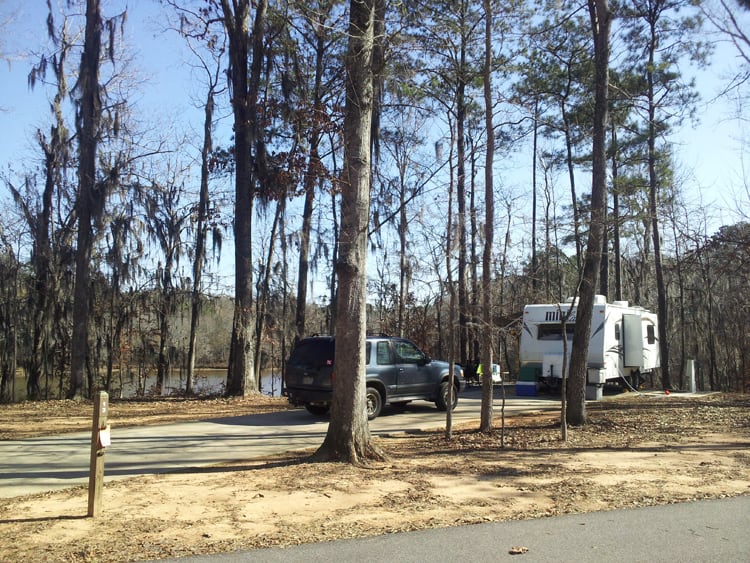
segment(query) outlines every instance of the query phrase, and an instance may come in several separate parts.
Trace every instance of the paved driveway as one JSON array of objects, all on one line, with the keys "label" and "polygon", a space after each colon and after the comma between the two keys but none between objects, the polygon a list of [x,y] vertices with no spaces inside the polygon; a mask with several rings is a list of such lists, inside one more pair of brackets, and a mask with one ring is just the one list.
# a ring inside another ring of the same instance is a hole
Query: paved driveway
[{"label": "paved driveway", "polygon": [[[241,459],[247,459],[313,447],[322,444],[329,420],[315,418],[301,408],[292,411],[191,422],[118,429],[116,417],[110,419],[112,426],[112,442],[105,455],[105,480],[173,471],[182,468],[204,466]],[[0,499],[87,484],[88,478],[91,432],[85,432],[15,441],[0,442]],[[415,402],[402,411],[386,407],[382,415],[370,423],[373,434],[385,434],[445,427],[445,413],[437,410],[433,403]],[[453,414],[454,423],[479,419],[481,401],[479,388],[470,388],[463,393]],[[505,406],[508,413],[559,409],[559,401],[546,398],[509,397]],[[497,400],[495,408],[498,413],[501,405]]]},{"label": "paved driveway", "polygon": [[[420,530],[414,532],[389,534],[373,537],[240,552],[188,557],[161,561],[189,563],[330,563],[380,563],[386,561],[397,561],[401,563],[498,563],[511,561],[525,563],[663,563],[748,562],[750,552],[750,496],[727,499],[559,516],[555,517]],[[521,556],[509,553],[516,546],[526,547],[528,551]]]}]

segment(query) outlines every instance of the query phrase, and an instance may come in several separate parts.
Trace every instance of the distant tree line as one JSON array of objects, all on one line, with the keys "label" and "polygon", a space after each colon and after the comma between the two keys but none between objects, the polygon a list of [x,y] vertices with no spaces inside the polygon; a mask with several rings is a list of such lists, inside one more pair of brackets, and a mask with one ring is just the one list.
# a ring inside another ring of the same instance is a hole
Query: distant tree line
[{"label": "distant tree line", "polygon": [[[673,345],[676,378],[674,388],[687,389],[685,370],[687,359],[696,360],[698,389],[705,390],[747,391],[750,380],[750,335],[743,329],[748,313],[748,280],[750,276],[750,222],[729,226],[708,237],[686,231],[679,241],[681,253],[665,260],[672,306],[669,335]],[[156,387],[161,339],[157,310],[162,299],[153,289],[121,294],[116,318],[109,307],[107,279],[102,277],[92,282],[94,340],[87,389],[108,389],[116,395],[122,389],[121,376],[145,381],[142,392],[153,393]],[[0,257],[0,360],[3,401],[11,401],[11,397],[44,399],[65,397],[68,383],[67,335],[63,326],[55,329],[63,333],[46,347],[37,381],[29,378],[34,337],[31,295],[35,282],[27,264],[20,263],[6,245]],[[523,305],[571,293],[575,270],[570,258],[548,260],[546,252],[539,256],[544,275],[563,290],[550,296],[534,292],[529,262],[514,264],[503,279],[492,284],[496,302],[502,294],[503,306],[492,309],[497,356],[512,380],[517,374],[517,346]],[[440,291],[421,297],[411,294],[403,308],[397,307],[396,284],[373,283],[381,298],[368,304],[368,331],[375,333],[400,334],[416,341],[435,358],[448,358],[445,322],[448,317],[448,302]],[[228,362],[232,297],[203,295],[204,307],[198,332],[195,363],[200,368],[225,369]],[[261,347],[261,370],[281,371],[294,337],[294,311],[283,311],[284,295],[273,290],[268,306],[269,336]],[[168,321],[172,327],[167,353],[168,370],[187,372],[191,292],[186,287],[176,292],[175,309]],[[630,257],[624,261],[626,295],[640,295],[639,304],[652,299],[652,276],[642,258]],[[330,309],[328,305],[308,304],[309,334],[330,334]],[[71,309],[70,297],[61,301],[60,310]],[[109,344],[115,331],[118,335],[116,348]],[[11,375],[16,370],[21,376],[14,382]],[[290,292],[285,298],[289,303],[296,297]],[[659,387],[659,380],[650,380],[649,385]],[[543,286],[548,282],[537,279],[536,284]]]},{"label": "distant tree line", "polygon": [[[47,124],[34,131],[35,159],[9,165],[1,175],[8,202],[0,219],[0,401],[15,401],[16,374],[21,374],[25,398],[83,397],[98,389],[116,389],[122,373],[152,376],[157,393],[172,370],[185,369],[188,395],[198,367],[226,368],[226,393],[237,396],[257,391],[262,370],[279,369],[297,339],[313,333],[334,332],[342,261],[342,176],[347,169],[343,158],[349,5],[341,0],[166,2],[164,41],[183,41],[194,57],[196,88],[202,92],[199,134],[138,113],[138,63],[124,47],[130,24],[124,13],[109,14],[106,1],[84,0],[50,8],[46,48],[31,65],[28,85],[49,95]],[[659,312],[663,365],[652,385],[684,389],[686,360],[697,360],[699,389],[746,390],[750,384],[750,337],[746,327],[750,297],[750,222],[746,179],[737,179],[738,204],[730,224],[716,228],[712,210],[691,204],[687,190],[698,187],[681,169],[672,134],[696,113],[699,92],[685,68],[710,64],[712,48],[706,40],[706,6],[675,0],[634,0],[612,4],[604,159],[603,206],[591,197],[596,73],[590,11],[576,2],[470,2],[419,0],[396,3],[380,0],[369,6],[376,15],[372,57],[373,99],[367,246],[367,330],[410,337],[435,356],[474,366],[491,342],[490,355],[515,375],[520,314],[526,303],[560,301],[580,292],[592,219],[601,231],[597,292]],[[712,30],[739,21],[710,10]],[[730,84],[742,100],[742,74]],[[229,281],[218,264],[233,263]],[[221,251],[231,238],[232,258]],[[521,160],[522,172],[508,170]]]}]

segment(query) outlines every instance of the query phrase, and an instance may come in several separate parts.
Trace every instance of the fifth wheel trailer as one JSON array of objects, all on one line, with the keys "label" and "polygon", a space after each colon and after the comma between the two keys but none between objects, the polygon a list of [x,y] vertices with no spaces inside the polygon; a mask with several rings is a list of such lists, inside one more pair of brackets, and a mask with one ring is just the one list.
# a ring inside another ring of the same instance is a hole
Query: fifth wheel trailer
[{"label": "fifth wheel trailer", "polygon": [[[660,361],[656,315],[639,306],[630,306],[626,300],[607,303],[605,296],[596,295],[594,300],[588,356],[586,398],[593,400],[601,398],[603,386],[608,383],[619,383],[634,387],[639,385],[643,376],[658,367]],[[569,299],[564,303],[526,305],[524,310],[519,352],[520,362],[520,373],[516,388],[517,395],[536,395],[540,387],[558,389],[561,383],[563,360],[563,332],[561,318],[570,312],[565,329],[568,345],[568,363],[572,349],[573,332],[577,316],[577,300]]]}]

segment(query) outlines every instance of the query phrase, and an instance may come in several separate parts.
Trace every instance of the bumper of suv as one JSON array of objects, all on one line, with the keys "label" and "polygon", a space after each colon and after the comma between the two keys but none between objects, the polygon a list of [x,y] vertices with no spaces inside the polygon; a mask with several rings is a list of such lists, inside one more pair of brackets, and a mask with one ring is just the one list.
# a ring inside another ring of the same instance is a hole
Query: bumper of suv
[{"label": "bumper of suv", "polygon": [[288,398],[290,403],[294,405],[317,404],[329,404],[332,399],[332,391],[323,389],[313,389],[305,388],[287,387],[285,393]]},{"label": "bumper of suv", "polygon": [[464,391],[466,389],[467,385],[466,380],[462,377],[457,381],[459,382],[458,391],[460,393]]}]

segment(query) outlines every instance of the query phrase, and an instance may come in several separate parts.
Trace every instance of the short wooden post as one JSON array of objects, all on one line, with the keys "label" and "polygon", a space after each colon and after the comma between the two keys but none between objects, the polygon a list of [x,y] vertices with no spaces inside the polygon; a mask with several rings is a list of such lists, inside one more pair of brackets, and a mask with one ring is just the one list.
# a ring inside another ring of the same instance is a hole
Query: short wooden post
[{"label": "short wooden post", "polygon": [[101,514],[102,499],[101,501],[104,475],[104,454],[106,446],[109,445],[109,429],[107,425],[108,411],[108,394],[102,390],[98,395],[98,399],[94,402],[91,448],[88,505],[88,517],[96,517]]}]

